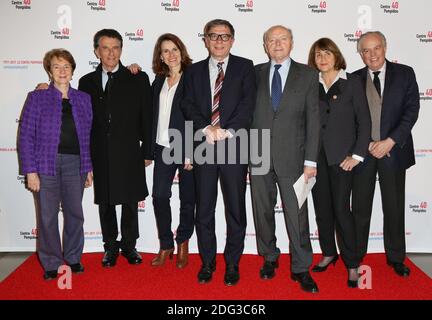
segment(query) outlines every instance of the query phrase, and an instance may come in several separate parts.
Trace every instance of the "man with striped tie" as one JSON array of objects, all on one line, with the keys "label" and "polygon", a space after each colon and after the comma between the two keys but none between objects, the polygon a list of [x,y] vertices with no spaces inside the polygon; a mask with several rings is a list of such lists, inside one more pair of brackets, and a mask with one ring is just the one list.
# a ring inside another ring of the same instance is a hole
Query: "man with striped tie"
[{"label": "man with striped tie", "polygon": [[246,142],[236,138],[237,132],[249,130],[255,99],[255,75],[253,61],[230,54],[230,50],[234,42],[234,29],[229,21],[217,19],[207,23],[204,29],[204,41],[209,53],[209,57],[192,65],[185,71],[185,96],[181,106],[186,118],[193,121],[194,129],[205,134],[206,153],[201,162],[196,159],[194,166],[197,190],[197,201],[196,226],[199,250],[202,260],[202,266],[198,274],[198,282],[205,283],[211,281],[212,275],[216,268],[216,257],[217,247],[215,231],[215,212],[219,177],[223,196],[227,226],[224,256],[226,264],[224,283],[229,286],[234,285],[239,281],[239,261],[244,248],[244,240],[246,228],[246,214],[245,201],[247,166],[247,161],[241,161],[240,142]]}]

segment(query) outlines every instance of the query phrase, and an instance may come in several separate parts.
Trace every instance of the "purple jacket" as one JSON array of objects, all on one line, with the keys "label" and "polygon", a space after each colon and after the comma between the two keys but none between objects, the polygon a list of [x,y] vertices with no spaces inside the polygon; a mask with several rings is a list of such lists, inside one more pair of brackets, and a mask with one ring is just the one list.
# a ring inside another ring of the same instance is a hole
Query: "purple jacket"
[{"label": "purple jacket", "polygon": [[[60,91],[55,88],[52,83],[47,90],[37,90],[29,93],[24,108],[20,125],[18,148],[22,174],[33,173],[55,176],[55,162],[60,140],[60,136],[62,112],[62,95]],[[70,87],[68,94],[72,108],[72,112],[80,147],[81,166],[80,173],[83,174],[92,171],[92,167],[90,153],[90,135],[92,124],[92,112],[91,99],[88,94]]]}]

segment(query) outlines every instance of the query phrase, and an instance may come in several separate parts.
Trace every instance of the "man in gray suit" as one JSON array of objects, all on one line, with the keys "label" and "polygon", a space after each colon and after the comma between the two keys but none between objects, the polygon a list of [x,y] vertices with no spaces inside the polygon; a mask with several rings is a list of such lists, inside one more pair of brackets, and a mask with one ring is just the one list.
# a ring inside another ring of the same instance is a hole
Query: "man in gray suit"
[{"label": "man in gray suit", "polygon": [[[258,253],[264,257],[264,264],[260,271],[260,278],[269,279],[274,277],[280,251],[276,245],[274,208],[277,200],[277,186],[279,187],[286,226],[290,242],[291,264],[291,278],[300,284],[302,289],[308,292],[318,292],[318,287],[310,275],[309,268],[312,262],[312,249],[309,236],[309,228],[307,202],[299,209],[293,185],[303,173],[306,182],[316,175],[316,164],[318,152],[320,123],[318,105],[318,74],[307,66],[296,62],[290,58],[293,41],[292,31],[282,25],[273,26],[264,33],[264,48],[271,61],[256,66],[257,88],[257,100],[251,129],[258,129],[259,141],[251,141],[251,154],[269,153],[271,167],[266,174],[258,174],[251,163],[251,187]],[[264,143],[263,137],[266,133],[270,133],[270,144]]]}]

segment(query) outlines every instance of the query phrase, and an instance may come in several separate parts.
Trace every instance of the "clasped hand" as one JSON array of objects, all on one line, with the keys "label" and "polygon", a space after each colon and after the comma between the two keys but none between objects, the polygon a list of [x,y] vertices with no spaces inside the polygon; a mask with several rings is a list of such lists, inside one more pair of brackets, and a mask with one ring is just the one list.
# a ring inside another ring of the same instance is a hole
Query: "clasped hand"
[{"label": "clasped hand", "polygon": [[205,129],[206,141],[210,144],[214,144],[216,140],[217,141],[220,141],[225,139],[229,137],[229,132],[225,129],[220,128],[220,126],[214,126],[210,125]]},{"label": "clasped hand", "polygon": [[393,139],[389,137],[388,139],[372,142],[369,145],[369,152],[376,158],[380,159],[383,158],[386,154],[389,158],[390,156],[390,152],[393,147],[395,143]]}]

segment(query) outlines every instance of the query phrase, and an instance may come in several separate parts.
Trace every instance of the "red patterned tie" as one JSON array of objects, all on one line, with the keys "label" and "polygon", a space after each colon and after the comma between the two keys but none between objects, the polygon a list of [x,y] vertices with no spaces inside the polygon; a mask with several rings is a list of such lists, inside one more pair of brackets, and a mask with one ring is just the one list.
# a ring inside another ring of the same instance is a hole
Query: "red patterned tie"
[{"label": "red patterned tie", "polygon": [[219,110],[219,106],[221,91],[222,86],[224,78],[224,74],[222,66],[224,62],[220,62],[217,64],[218,70],[218,74],[215,85],[214,92],[212,109],[211,124],[213,126],[215,126],[219,124],[220,114]]}]

